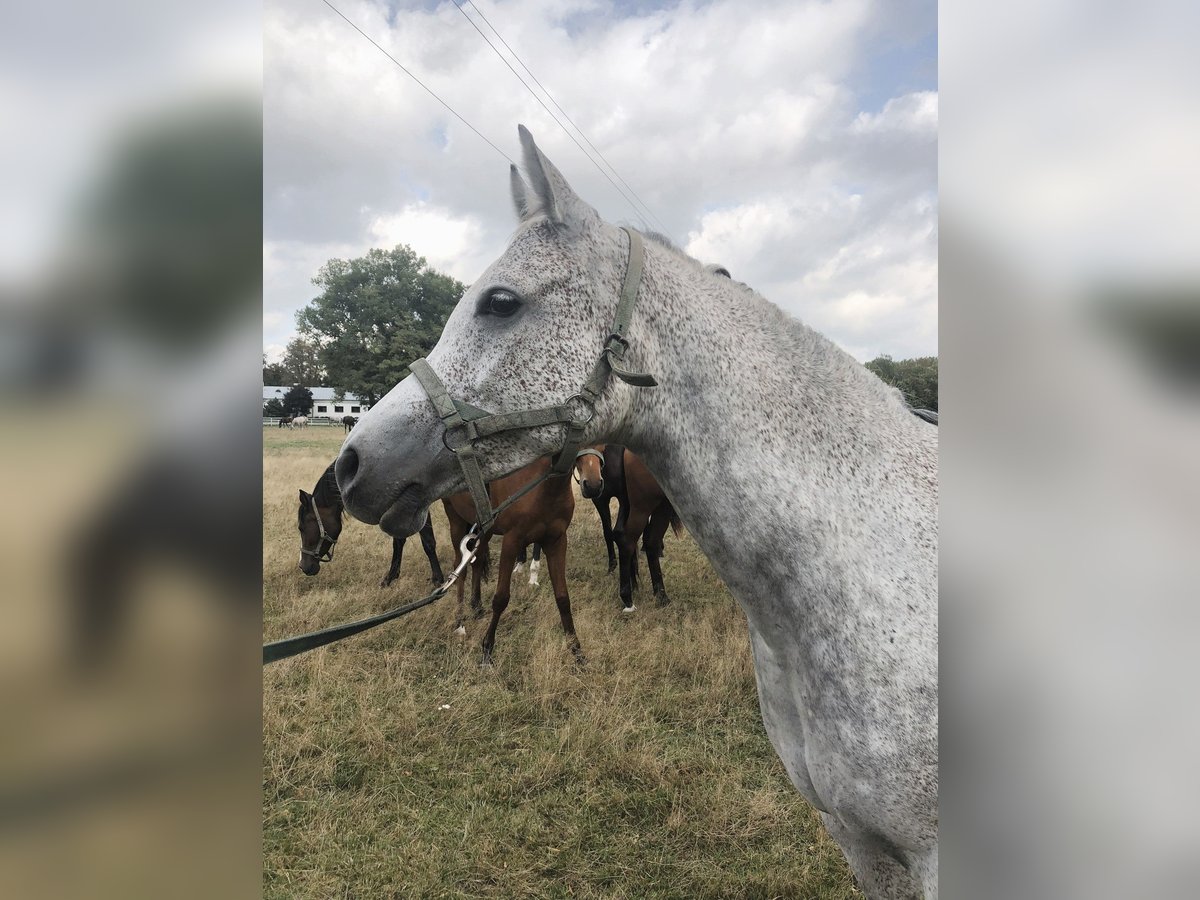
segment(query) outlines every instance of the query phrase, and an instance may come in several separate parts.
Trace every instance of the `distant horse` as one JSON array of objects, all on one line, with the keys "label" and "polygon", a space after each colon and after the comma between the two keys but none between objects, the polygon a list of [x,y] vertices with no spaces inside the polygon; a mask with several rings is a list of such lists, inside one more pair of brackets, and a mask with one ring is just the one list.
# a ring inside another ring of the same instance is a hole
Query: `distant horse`
[{"label": "distant horse", "polygon": [[[471,605],[477,617],[483,616],[480,582],[488,564],[486,541],[493,534],[503,535],[496,589],[492,604],[492,617],[482,643],[484,666],[490,665],[499,621],[510,600],[511,578],[520,552],[530,544],[540,544],[544,550],[561,622],[570,649],[579,662],[584,659],[573,622],[566,580],[567,530],[572,520],[575,502],[570,480],[563,477],[548,479],[516,501],[498,517],[492,531],[485,537],[485,546],[473,568]],[[462,540],[476,520],[477,512],[469,493],[463,492],[442,500],[449,523],[457,567],[461,558],[459,548]],[[538,460],[510,475],[495,480],[488,485],[493,509],[548,470],[552,463],[546,458]],[[457,633],[465,635],[463,598],[464,586],[461,578],[458,582]]]},{"label": "distant horse", "polygon": [[[660,476],[683,522],[746,613],[765,730],[796,789],[819,810],[827,831],[843,850],[864,894],[874,900],[938,895],[938,430],[910,415],[902,396],[840,348],[743,285],[715,273],[663,241],[609,224],[575,192],[521,127],[525,176],[512,166],[510,183],[519,223],[506,250],[463,295],[426,362],[449,396],[502,414],[572,406],[572,425],[521,428],[492,435],[478,445],[482,477],[495,478],[578,441],[595,444],[619,437]],[[466,480],[445,440],[447,427],[417,376],[404,379],[365,415],[339,453],[336,475],[350,510],[368,522],[388,515],[394,528],[417,530],[422,503],[462,488]]]},{"label": "distant horse", "polygon": [[304,415],[298,415],[291,420],[290,427],[297,428],[306,428],[309,424],[309,418]]},{"label": "distant horse", "polygon": [[601,444],[590,448],[600,455],[582,452],[576,457],[575,468],[576,479],[580,484],[582,497],[592,500],[599,515],[608,558],[608,573],[614,571],[618,564],[611,510],[611,500],[616,498],[620,507],[620,499],[624,491],[624,446],[617,444]]},{"label": "distant horse", "polygon": [[353,428],[357,421],[357,419],[350,415],[346,415],[340,420],[344,427],[344,430],[347,434]]},{"label": "distant horse", "polygon": [[[321,563],[331,561],[335,545],[341,533],[344,505],[336,483],[332,463],[321,476],[311,494],[300,489],[297,527],[301,536],[301,551],[299,567],[308,577],[319,574]],[[431,580],[434,585],[441,585],[445,579],[437,557],[436,542],[431,520],[428,518],[420,530],[420,540],[431,567]],[[393,537],[391,562],[387,573],[379,584],[386,588],[398,578],[406,538]]]},{"label": "distant horse", "polygon": [[[655,599],[661,607],[669,603],[661,571],[662,542],[668,527],[672,527],[678,537],[682,532],[682,525],[663,489],[638,456],[620,445],[603,445],[602,457],[581,453],[576,462],[583,497],[587,498],[607,492],[619,500],[618,519],[612,534],[620,552],[620,576],[619,593],[625,614],[635,611],[632,595],[637,583],[637,549],[639,538],[646,557]],[[601,521],[607,509],[606,499]]]},{"label": "distant horse", "polygon": [[293,416],[281,416],[276,426],[280,428],[286,427],[291,428],[293,421]]}]

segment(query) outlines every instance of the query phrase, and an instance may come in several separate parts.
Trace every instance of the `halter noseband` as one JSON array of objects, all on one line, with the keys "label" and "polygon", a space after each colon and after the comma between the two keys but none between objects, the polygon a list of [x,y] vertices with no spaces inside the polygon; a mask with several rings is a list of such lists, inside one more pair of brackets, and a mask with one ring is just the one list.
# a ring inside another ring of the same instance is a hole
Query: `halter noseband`
[{"label": "halter noseband", "polygon": [[[310,496],[310,503],[319,528],[320,540],[316,550],[302,549],[300,554],[311,556],[321,563],[327,563],[332,560],[336,539],[329,536],[325,528],[315,500],[315,496]],[[328,547],[322,552],[322,546],[328,542]]]},{"label": "halter noseband", "polygon": [[[599,357],[583,387],[563,404],[544,408],[494,414],[452,398],[424,357],[410,364],[410,369],[426,392],[445,426],[442,442],[456,455],[477,511],[480,534],[486,533],[502,510],[548,478],[566,475],[572,470],[578,455],[600,454],[590,449],[580,450],[585,430],[594,413],[594,406],[607,383],[610,372],[634,387],[652,387],[658,384],[652,376],[631,371],[624,366],[624,357],[629,345],[625,334],[631,320],[643,270],[644,252],[641,236],[630,228],[622,228],[629,240],[629,255],[620,297],[609,334],[604,340]],[[555,458],[551,470],[493,509],[475,446],[479,440],[507,431],[533,428],[557,424],[567,425],[561,449]],[[451,440],[451,432],[461,430],[461,437]],[[584,414],[575,415],[580,406]]]}]

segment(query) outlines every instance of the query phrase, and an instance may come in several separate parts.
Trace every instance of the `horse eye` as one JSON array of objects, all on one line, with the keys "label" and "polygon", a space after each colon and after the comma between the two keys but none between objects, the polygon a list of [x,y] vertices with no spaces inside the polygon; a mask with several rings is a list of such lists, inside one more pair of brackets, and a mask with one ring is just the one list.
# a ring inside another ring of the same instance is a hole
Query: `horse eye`
[{"label": "horse eye", "polygon": [[499,317],[507,317],[513,315],[520,306],[520,299],[510,291],[498,289],[487,294],[485,308],[487,313]]}]

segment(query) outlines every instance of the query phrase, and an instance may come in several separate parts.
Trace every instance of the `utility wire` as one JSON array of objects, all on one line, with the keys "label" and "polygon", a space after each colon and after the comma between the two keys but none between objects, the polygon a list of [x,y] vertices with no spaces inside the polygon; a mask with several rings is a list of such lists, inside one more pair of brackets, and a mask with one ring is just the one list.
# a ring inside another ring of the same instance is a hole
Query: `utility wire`
[{"label": "utility wire", "polygon": [[332,10],[356,31],[374,46],[406,74],[494,150],[511,164],[515,165],[512,159],[500,149],[446,102],[439,95],[426,85],[378,43],[368,35],[328,0],[321,1]]},{"label": "utility wire", "polygon": [[[536,93],[470,16],[466,12],[459,0],[452,0],[460,12],[514,75],[546,111],[555,122],[627,202],[638,217],[645,223],[647,214],[665,233],[666,229],[615,170],[592,144],[585,135],[563,110],[563,114],[584,139],[625,185],[645,210],[645,215],[634,201],[593,158],[574,135],[563,124],[558,117]],[[502,37],[476,6],[476,10],[513,56],[529,74],[555,106],[562,110],[559,105]]]},{"label": "utility wire", "polygon": [[483,12],[473,0],[467,0],[504,46],[524,69],[552,103],[575,129],[587,144],[630,192],[649,216],[662,230],[666,235],[667,229],[635,191],[575,122],[502,36]]}]

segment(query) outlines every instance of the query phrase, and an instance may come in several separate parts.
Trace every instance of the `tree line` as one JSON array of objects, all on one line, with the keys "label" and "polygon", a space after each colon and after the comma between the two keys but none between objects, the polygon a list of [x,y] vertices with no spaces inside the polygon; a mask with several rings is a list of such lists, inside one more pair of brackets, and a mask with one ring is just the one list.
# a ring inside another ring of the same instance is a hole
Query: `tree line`
[{"label": "tree line", "polygon": [[[312,281],[321,292],[297,313],[298,336],[289,342],[281,362],[268,364],[263,357],[263,383],[289,387],[287,393],[264,404],[264,415],[294,414],[310,409],[313,398],[304,386],[329,383],[372,406],[408,374],[408,362],[427,355],[437,343],[448,316],[466,289],[462,283],[429,267],[425,259],[403,244],[390,250],[372,249],[365,256],[348,260],[330,259]],[[883,380],[900,390],[913,408],[938,409],[938,357],[895,360],[884,354],[865,364]]]}]

